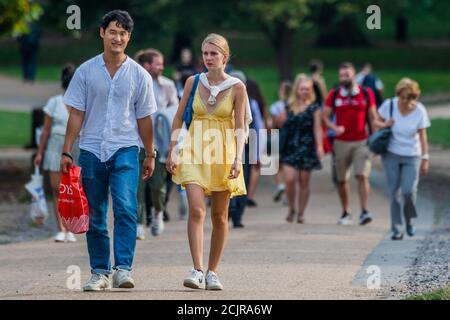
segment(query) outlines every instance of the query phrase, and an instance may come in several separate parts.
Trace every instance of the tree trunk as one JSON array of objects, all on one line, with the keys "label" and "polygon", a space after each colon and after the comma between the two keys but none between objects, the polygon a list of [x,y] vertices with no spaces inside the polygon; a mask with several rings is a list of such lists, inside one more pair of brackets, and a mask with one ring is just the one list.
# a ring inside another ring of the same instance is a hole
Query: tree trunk
[{"label": "tree trunk", "polygon": [[276,53],[277,62],[279,77],[280,82],[284,80],[293,80],[293,42],[294,30],[287,28],[283,28],[282,32],[277,35],[279,40],[275,49]]},{"label": "tree trunk", "polygon": [[295,32],[295,30],[288,27],[283,23],[280,23],[276,26],[275,31],[269,29],[268,26],[263,26],[263,30],[268,38],[276,54],[277,65],[278,71],[279,81],[287,80],[291,81],[293,79],[293,75],[292,71],[293,67],[293,39]]},{"label": "tree trunk", "polygon": [[404,43],[408,41],[408,20],[406,16],[401,13],[397,15],[396,20],[395,37],[397,42],[402,43]]}]

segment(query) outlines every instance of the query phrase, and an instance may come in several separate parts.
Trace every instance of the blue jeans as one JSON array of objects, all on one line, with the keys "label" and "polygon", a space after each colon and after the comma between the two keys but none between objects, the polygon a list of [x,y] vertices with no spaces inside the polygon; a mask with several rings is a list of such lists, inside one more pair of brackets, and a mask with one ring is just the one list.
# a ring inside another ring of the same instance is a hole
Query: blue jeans
[{"label": "blue jeans", "polygon": [[114,218],[114,252],[115,264],[113,269],[131,270],[136,245],[137,213],[137,193],[139,174],[138,147],[120,148],[108,161],[102,162],[92,153],[85,150],[80,151],[79,163],[81,168],[82,183],[88,201],[90,218],[89,229],[86,235],[91,269],[91,273],[111,274],[110,251],[110,241],[108,233],[107,220],[108,198],[110,189],[112,198]]},{"label": "blue jeans", "polygon": [[[399,232],[402,225],[402,210],[407,225],[412,224],[412,219],[417,217],[416,202],[419,178],[420,158],[419,156],[402,156],[389,152],[387,152],[382,158],[387,183],[390,197],[391,225],[391,230],[394,232]],[[403,207],[402,209],[400,194],[401,193],[403,200]]]}]

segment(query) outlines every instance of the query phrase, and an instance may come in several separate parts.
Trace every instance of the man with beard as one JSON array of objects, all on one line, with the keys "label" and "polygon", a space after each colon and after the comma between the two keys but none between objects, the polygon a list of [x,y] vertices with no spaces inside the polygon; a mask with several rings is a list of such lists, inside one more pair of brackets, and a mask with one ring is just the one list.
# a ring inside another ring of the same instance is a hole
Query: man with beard
[{"label": "man with beard", "polygon": [[[370,188],[368,179],[371,169],[370,154],[367,144],[368,133],[366,127],[367,121],[373,130],[374,129],[373,122],[377,117],[376,108],[376,104],[373,92],[368,88],[364,88],[356,83],[355,78],[355,68],[351,63],[347,62],[341,64],[339,72],[340,85],[330,91],[326,100],[323,116],[323,120],[327,127],[335,132],[334,146],[338,190],[343,212],[337,224],[346,225],[351,224],[352,220],[351,212],[349,204],[349,186],[348,182],[350,174],[349,168],[353,164],[354,174],[358,184],[358,192],[360,201],[361,209],[359,224],[364,225],[372,221],[372,217],[368,210],[368,197]],[[329,118],[334,114],[335,116],[334,124]]]}]

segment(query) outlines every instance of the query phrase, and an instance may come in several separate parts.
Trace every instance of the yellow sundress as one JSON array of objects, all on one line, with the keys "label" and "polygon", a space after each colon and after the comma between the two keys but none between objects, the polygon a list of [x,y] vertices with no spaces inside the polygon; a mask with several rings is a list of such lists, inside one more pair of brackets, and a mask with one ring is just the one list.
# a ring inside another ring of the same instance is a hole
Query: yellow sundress
[{"label": "yellow sundress", "polygon": [[177,165],[171,179],[174,183],[179,184],[184,188],[186,184],[196,184],[200,186],[204,189],[205,195],[211,195],[211,192],[220,191],[230,191],[230,198],[247,193],[241,164],[239,176],[233,180],[228,178],[232,164],[236,156],[236,151],[235,126],[232,93],[233,89],[229,89],[220,101],[218,101],[213,111],[209,112],[199,94],[200,83],[197,87],[193,102],[193,118],[177,158]]}]

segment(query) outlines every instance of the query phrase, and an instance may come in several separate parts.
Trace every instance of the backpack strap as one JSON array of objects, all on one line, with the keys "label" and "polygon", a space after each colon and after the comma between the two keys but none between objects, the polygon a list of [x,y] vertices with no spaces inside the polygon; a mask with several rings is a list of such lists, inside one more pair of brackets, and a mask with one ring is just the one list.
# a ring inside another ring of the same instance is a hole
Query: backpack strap
[{"label": "backpack strap", "polygon": [[393,116],[393,98],[391,98],[390,101],[390,118],[394,117]]},{"label": "backpack strap", "polygon": [[185,123],[187,128],[189,128],[189,126],[192,120],[193,106],[193,102],[195,94],[198,84],[200,75],[196,74],[194,78],[194,82],[192,87],[191,90],[190,95],[183,114],[183,119]]},{"label": "backpack strap", "polygon": [[339,92],[339,85],[337,85],[333,88],[332,103],[332,107],[333,113],[335,112],[336,104],[336,99]]}]

